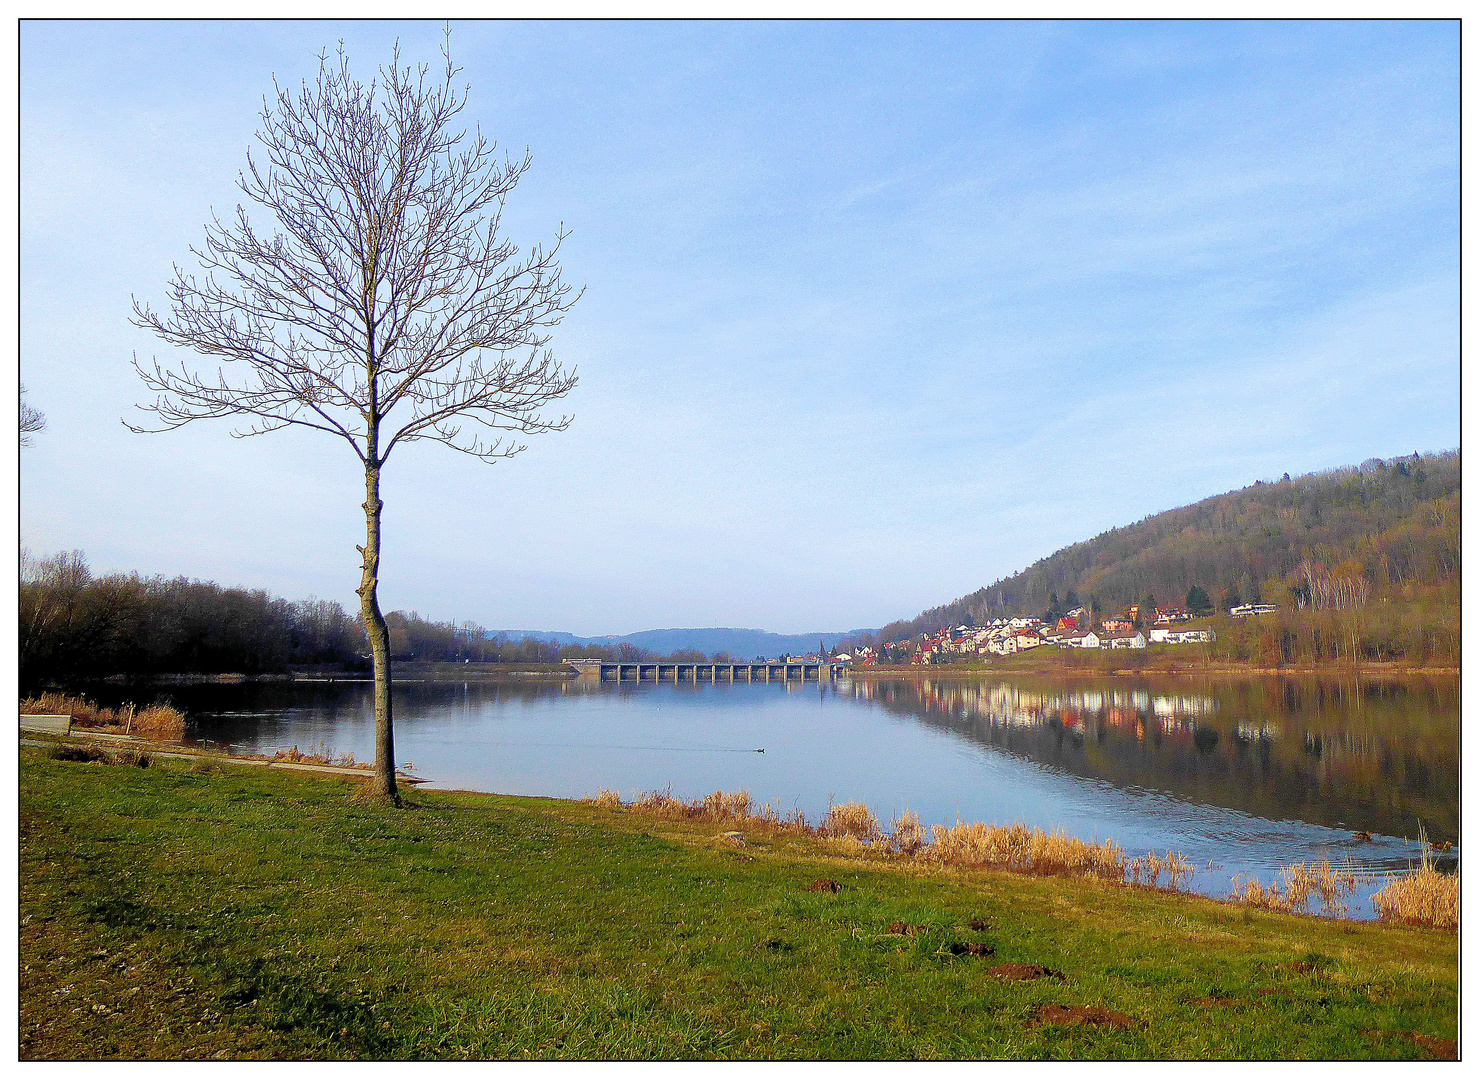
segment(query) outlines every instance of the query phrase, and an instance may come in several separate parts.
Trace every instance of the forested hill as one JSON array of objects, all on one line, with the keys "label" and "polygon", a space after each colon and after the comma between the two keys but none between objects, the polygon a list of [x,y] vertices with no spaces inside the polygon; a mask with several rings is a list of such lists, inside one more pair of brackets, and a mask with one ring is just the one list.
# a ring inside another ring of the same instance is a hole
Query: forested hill
[{"label": "forested hill", "polygon": [[1458,583],[1461,454],[1457,451],[1386,460],[1372,459],[1360,465],[1256,484],[1155,515],[1069,546],[992,585],[879,630],[877,641],[900,640],[973,618],[977,622],[1003,614],[1042,614],[1058,599],[1060,606],[1097,601],[1106,612],[1152,597],[1162,603],[1180,604],[1195,584],[1215,599],[1232,595],[1249,602],[1288,603],[1295,570],[1307,558],[1330,567],[1357,562],[1378,595]]}]

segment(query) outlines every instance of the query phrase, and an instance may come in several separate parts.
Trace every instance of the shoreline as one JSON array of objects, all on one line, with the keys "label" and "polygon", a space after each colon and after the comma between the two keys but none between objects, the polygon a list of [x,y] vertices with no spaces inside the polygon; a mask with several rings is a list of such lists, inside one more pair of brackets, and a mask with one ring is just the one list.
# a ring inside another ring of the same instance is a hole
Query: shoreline
[{"label": "shoreline", "polygon": [[[669,818],[597,802],[417,790],[403,809],[356,793],[347,778],[292,771],[69,762],[28,747],[20,755],[19,1031],[22,1058],[827,1058],[985,1057],[1376,1058],[1455,1057],[1458,1028],[1458,934],[1453,930],[1289,914],[1148,886],[990,868],[922,867],[850,854],[853,844],[724,816]],[[1075,1009],[1091,1020],[1064,1028]]]},{"label": "shoreline", "polygon": [[949,677],[1054,676],[1077,676],[1121,678],[1150,677],[1254,676],[1261,677],[1297,677],[1326,676],[1342,678],[1365,675],[1392,678],[1421,677],[1459,678],[1460,667],[1414,667],[1384,662],[1357,664],[1292,665],[1276,667],[1230,664],[1098,668],[1089,664],[1050,662],[1031,666],[959,665],[919,665],[875,666],[848,669],[849,678]]},{"label": "shoreline", "polygon": [[[88,747],[108,752],[141,755],[195,765],[234,766],[271,770],[283,770],[320,779],[355,782],[370,779],[371,763],[340,764],[311,758],[282,759],[259,754],[246,754],[173,740],[127,735],[90,728],[77,728],[65,735],[39,729],[22,727],[20,746],[45,751],[59,747]],[[446,785],[434,778],[417,776],[397,768],[397,780],[405,797],[428,793],[499,800],[506,799],[532,800],[557,805],[600,804],[600,798],[519,793]],[[1236,897],[1202,892],[1195,888],[1175,888],[1170,891],[1223,904],[1240,904]],[[1387,869],[1365,868],[1358,873],[1371,881],[1396,873]],[[830,851],[829,856],[874,862],[866,853]],[[1375,924],[1379,919],[1348,914],[1333,917],[1338,921]],[[634,803],[618,804],[618,809],[640,814],[642,810]],[[755,819],[746,819],[724,826],[729,829],[754,825]],[[992,868],[996,872],[1035,875],[1033,871]],[[1300,916],[1333,918],[1313,912],[1292,912]],[[915,866],[911,872],[926,872],[932,868]],[[1442,853],[1439,858],[1445,862],[1454,857]],[[982,823],[993,828],[1002,823]],[[1111,884],[1130,886],[1129,882]]]},{"label": "shoreline", "polygon": [[[1189,678],[1212,677],[1288,677],[1460,678],[1459,666],[1413,666],[1392,662],[1308,664],[1271,667],[1251,664],[1198,663],[1103,667],[1090,663],[1057,659],[1025,665],[969,664],[847,667],[845,677],[856,680],[891,678],[995,678],[1015,676],[1053,677],[1058,676],[1121,678],[1156,677]],[[580,674],[563,664],[538,665],[518,664],[512,665],[439,663],[392,671],[392,684],[482,682],[557,683],[576,680]],[[135,678],[115,675],[100,681],[101,685],[116,687],[162,687],[252,684],[371,685],[374,678],[356,671],[340,674],[288,672],[254,674],[226,673],[209,674],[179,673]]]}]

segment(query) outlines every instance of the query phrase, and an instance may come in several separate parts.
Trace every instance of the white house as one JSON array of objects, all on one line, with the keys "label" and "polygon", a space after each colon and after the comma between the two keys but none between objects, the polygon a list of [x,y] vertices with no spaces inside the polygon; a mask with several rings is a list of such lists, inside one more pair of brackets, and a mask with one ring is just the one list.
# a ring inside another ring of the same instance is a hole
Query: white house
[{"label": "white house", "polygon": [[1242,617],[1275,613],[1279,610],[1277,605],[1263,604],[1243,604],[1230,609],[1229,614],[1234,617]]},{"label": "white house", "polygon": [[1214,630],[1203,628],[1197,629],[1168,626],[1153,628],[1150,634],[1150,641],[1157,643],[1177,644],[1203,642],[1213,642],[1216,637]]},{"label": "white house", "polygon": [[1113,649],[1143,649],[1147,647],[1147,638],[1139,631],[1132,634],[1123,633],[1110,635],[1105,639],[1105,647]]}]

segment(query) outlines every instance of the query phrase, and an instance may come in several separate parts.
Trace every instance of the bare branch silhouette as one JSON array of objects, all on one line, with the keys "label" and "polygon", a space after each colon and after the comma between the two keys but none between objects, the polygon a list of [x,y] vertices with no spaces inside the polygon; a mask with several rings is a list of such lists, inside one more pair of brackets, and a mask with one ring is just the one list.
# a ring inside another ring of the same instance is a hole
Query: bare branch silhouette
[{"label": "bare branch silhouette", "polygon": [[165,314],[135,299],[133,321],[169,344],[216,360],[216,367],[133,362],[155,399],[139,406],[152,420],[127,426],[135,432],[161,432],[201,419],[235,419],[234,436],[249,437],[296,426],[323,432],[348,442],[365,469],[367,530],[359,593],[376,672],[377,778],[387,794],[395,791],[390,718],[388,637],[376,598],[380,552],[380,470],[400,443],[434,440],[491,463],[526,449],[509,436],[566,430],[571,416],[546,417],[542,410],[574,389],[577,376],[553,357],[550,333],[580,296],[562,277],[557,255],[568,233],[561,225],[552,244],[522,251],[499,231],[506,199],[532,164],[529,153],[510,158],[480,133],[451,128],[468,101],[444,33],[443,66],[401,66],[399,45],[368,87],[352,76],[342,41],[335,54],[321,53],[317,79],[292,90],[276,83],[260,110],[259,155],[250,152],[236,182],[248,201],[272,216],[271,232],[263,232],[241,204],[225,221],[214,213],[194,254],[200,271],[174,270]]}]

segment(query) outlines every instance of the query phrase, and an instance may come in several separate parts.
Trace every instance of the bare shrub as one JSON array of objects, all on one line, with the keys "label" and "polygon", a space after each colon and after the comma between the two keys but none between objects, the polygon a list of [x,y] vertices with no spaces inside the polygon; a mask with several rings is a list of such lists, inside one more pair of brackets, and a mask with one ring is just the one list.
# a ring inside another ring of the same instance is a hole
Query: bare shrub
[{"label": "bare shrub", "polygon": [[590,801],[596,805],[608,809],[619,809],[623,806],[618,794],[607,789],[599,789],[597,795]]}]

